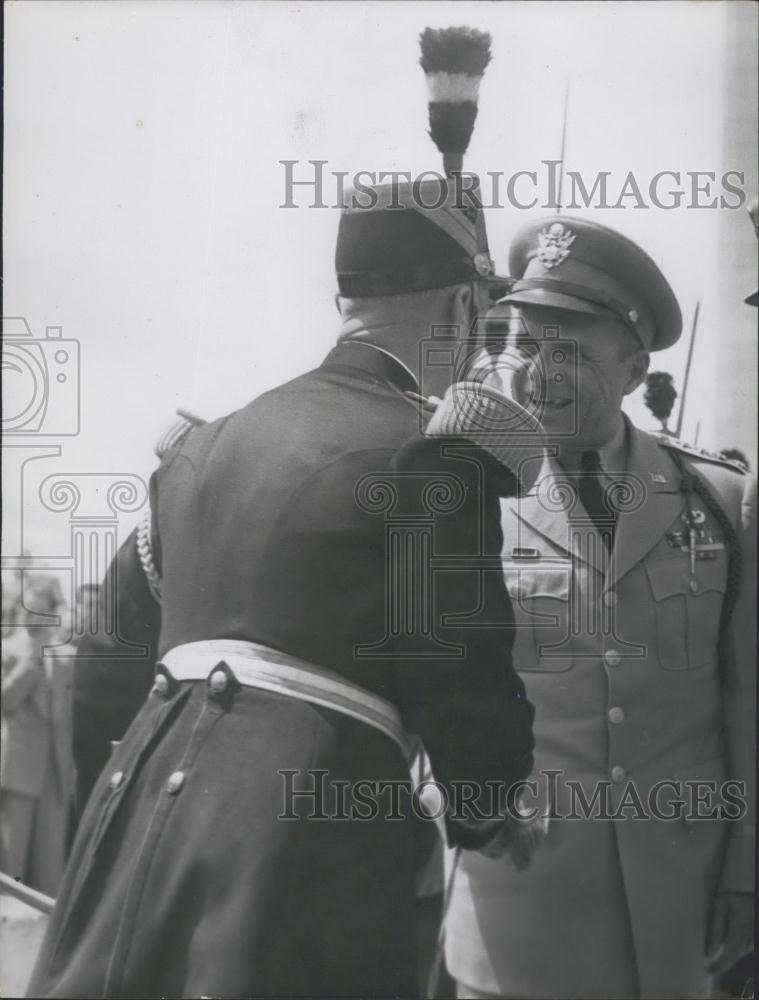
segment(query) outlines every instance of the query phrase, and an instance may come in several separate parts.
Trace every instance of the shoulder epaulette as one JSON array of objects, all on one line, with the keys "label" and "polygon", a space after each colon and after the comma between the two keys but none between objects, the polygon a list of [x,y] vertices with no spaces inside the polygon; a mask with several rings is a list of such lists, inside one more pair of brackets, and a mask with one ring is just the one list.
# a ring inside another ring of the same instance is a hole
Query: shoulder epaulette
[{"label": "shoulder epaulette", "polygon": [[653,436],[660,446],[678,451],[697,459],[722,465],[743,475],[747,472],[746,468],[739,462],[728,459],[724,455],[696,447],[670,435],[662,433],[654,433]]},{"label": "shoulder epaulette", "polygon": [[175,446],[183,441],[194,427],[206,424],[205,420],[186,410],[177,409],[176,413],[180,419],[172,423],[159,438],[154,448],[156,456],[161,459]]},{"label": "shoulder epaulette", "polygon": [[[161,579],[154,562],[151,543],[151,515],[149,507],[137,528],[136,544],[139,558],[150,590],[157,601],[161,602]],[[177,409],[176,413],[179,418],[167,428],[158,440],[154,448],[155,455],[162,460],[168,451],[184,440],[193,428],[205,424],[205,420],[190,412],[183,409]]]}]

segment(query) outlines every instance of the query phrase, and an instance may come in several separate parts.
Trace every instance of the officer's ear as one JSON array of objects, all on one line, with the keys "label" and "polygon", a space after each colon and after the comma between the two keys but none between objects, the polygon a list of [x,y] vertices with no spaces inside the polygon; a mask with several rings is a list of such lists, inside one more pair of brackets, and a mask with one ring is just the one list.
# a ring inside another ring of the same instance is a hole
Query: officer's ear
[{"label": "officer's ear", "polygon": [[342,313],[340,302],[341,297],[339,292],[336,292],[334,298],[334,302],[336,307],[339,314],[343,314]]},{"label": "officer's ear", "polygon": [[474,297],[472,286],[468,284],[462,284],[454,287],[448,303],[449,313],[446,321],[456,325],[461,325],[465,330],[468,329],[472,313]]},{"label": "officer's ear", "polygon": [[648,351],[644,349],[640,349],[633,352],[628,359],[628,376],[624,391],[624,395],[628,395],[635,391],[644,381],[650,365],[650,356]]}]

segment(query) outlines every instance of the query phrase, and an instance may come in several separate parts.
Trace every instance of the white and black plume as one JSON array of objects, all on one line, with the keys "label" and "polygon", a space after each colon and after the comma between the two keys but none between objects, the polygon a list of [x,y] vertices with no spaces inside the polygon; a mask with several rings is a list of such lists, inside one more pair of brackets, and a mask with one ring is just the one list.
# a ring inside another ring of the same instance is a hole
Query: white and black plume
[{"label": "white and black plume", "polygon": [[443,156],[445,174],[450,176],[462,170],[463,158],[470,141],[476,116],[480,81],[491,58],[491,39],[490,34],[466,27],[453,27],[444,29],[426,28],[420,37],[421,55],[420,64],[425,73],[429,95],[429,134]]}]

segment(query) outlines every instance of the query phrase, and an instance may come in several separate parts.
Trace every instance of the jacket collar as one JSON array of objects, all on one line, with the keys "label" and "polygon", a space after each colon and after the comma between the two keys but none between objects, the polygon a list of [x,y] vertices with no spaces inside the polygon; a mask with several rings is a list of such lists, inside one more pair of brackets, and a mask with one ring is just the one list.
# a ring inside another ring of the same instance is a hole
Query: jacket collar
[{"label": "jacket collar", "polygon": [[348,370],[388,384],[401,391],[418,391],[418,384],[416,379],[408,368],[399,360],[389,352],[362,341],[345,340],[339,343],[330,351],[320,366],[321,370]]},{"label": "jacket collar", "polygon": [[517,517],[576,558],[590,565],[605,577],[605,587],[611,587],[647,554],[658,542],[682,510],[681,476],[670,457],[653,436],[634,427],[625,416],[628,438],[627,474],[620,481],[624,489],[618,496],[623,511],[618,515],[613,556],[608,558],[600,536],[591,526],[575,530],[562,502],[561,482],[569,477],[553,457],[545,457],[534,489],[524,497],[503,501]]},{"label": "jacket collar", "polygon": [[630,509],[622,512],[618,517],[613,561],[608,585],[612,585],[643,559],[662,537],[682,511],[683,497],[680,473],[668,453],[651,434],[641,431],[629,424],[629,440],[628,475],[631,488],[635,493],[630,502]]},{"label": "jacket collar", "polygon": [[575,519],[583,513],[580,501],[576,501],[570,518],[566,502],[576,494],[571,478],[554,457],[545,455],[535,484],[528,494],[504,501],[505,505],[512,510],[520,521],[525,523],[575,558],[590,565],[603,575],[606,570],[606,555],[602,539],[592,526],[588,517],[581,528]]}]

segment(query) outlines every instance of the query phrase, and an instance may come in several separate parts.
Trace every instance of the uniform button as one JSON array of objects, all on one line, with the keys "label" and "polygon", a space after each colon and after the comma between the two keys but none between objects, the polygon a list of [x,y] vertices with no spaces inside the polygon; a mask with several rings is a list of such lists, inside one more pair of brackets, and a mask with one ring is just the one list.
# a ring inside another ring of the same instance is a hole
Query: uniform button
[{"label": "uniform button", "polygon": [[172,773],[167,782],[167,792],[172,795],[178,794],[185,782],[185,774],[181,771],[177,771]]},{"label": "uniform button", "polygon": [[614,766],[611,770],[610,774],[613,782],[618,784],[622,782],[626,776],[626,772],[624,768],[620,766]]},{"label": "uniform button", "polygon": [[608,713],[609,721],[613,724],[619,724],[624,720],[625,716],[624,710],[620,707],[615,706],[610,709]]},{"label": "uniform button", "polygon": [[156,693],[164,697],[168,694],[169,686],[169,681],[165,674],[158,674],[155,678],[153,690]]},{"label": "uniform button", "polygon": [[119,788],[123,781],[124,777],[124,771],[115,771],[112,775],[109,781],[109,787],[111,790],[115,790]]},{"label": "uniform button", "polygon": [[621,661],[621,654],[615,649],[609,649],[604,654],[604,660],[607,666],[611,667],[615,667],[619,665]]},{"label": "uniform button", "polygon": [[209,684],[212,692],[216,694],[220,694],[224,692],[228,686],[229,680],[227,675],[223,670],[219,669],[212,673],[209,680]]},{"label": "uniform button", "polygon": [[612,590],[605,593],[603,597],[603,602],[606,607],[615,607],[618,602],[618,597],[615,591]]}]

